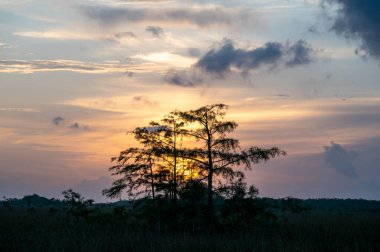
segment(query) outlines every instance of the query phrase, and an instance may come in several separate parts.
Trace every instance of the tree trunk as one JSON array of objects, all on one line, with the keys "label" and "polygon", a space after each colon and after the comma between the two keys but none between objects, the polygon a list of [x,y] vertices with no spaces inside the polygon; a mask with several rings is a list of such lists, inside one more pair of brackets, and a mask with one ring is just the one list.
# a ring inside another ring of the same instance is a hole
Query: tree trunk
[{"label": "tree trunk", "polygon": [[213,171],[214,173],[213,166],[212,154],[211,141],[211,137],[212,137],[210,133],[208,133],[207,145],[208,151],[207,155],[208,155],[208,202],[207,211],[208,225],[211,229],[214,223],[214,216],[213,187]]},{"label": "tree trunk", "polygon": [[211,227],[213,226],[214,222],[214,212],[213,191],[212,184],[213,176],[213,172],[214,171],[210,170],[208,176],[208,203],[207,210],[208,226]]},{"label": "tree trunk", "polygon": [[152,194],[153,204],[155,208],[156,206],[155,192],[154,185],[154,181],[153,170],[153,166],[152,162],[150,158],[150,155],[149,157],[149,165],[150,169],[151,185]]},{"label": "tree trunk", "polygon": [[[174,201],[176,204],[177,200],[177,154],[176,143],[177,139],[176,136],[176,132],[174,136],[173,154],[174,158],[173,173],[173,191]],[[175,130],[177,129],[175,128],[174,128]]]},{"label": "tree trunk", "polygon": [[[178,220],[177,213],[177,193],[178,195],[177,188],[177,151],[176,140],[177,142],[176,132],[174,133],[173,146],[174,161],[173,174],[173,197],[173,211],[174,231],[178,230],[177,229],[177,218]],[[177,130],[174,125],[174,129],[175,131]]]}]

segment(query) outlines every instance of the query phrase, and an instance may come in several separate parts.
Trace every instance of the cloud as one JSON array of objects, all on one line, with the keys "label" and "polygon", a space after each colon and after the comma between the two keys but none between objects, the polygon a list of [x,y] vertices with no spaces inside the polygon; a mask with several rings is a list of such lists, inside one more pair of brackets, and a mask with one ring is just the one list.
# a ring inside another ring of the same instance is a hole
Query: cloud
[{"label": "cloud", "polygon": [[361,43],[360,47],[356,51],[357,54],[364,53],[365,55],[369,55],[380,60],[380,28],[379,30],[380,22],[380,16],[379,12],[380,8],[380,1],[368,0],[363,0],[359,1],[355,0],[324,0],[323,3],[334,4],[338,4],[339,8],[337,12],[337,16],[331,29],[340,35],[342,35],[348,38],[356,38],[360,39]]},{"label": "cloud", "polygon": [[120,39],[126,37],[138,38],[137,37],[133,32],[122,32],[114,34],[114,37]]},{"label": "cloud", "polygon": [[54,117],[52,120],[53,124],[57,126],[61,124],[64,120],[64,118],[60,116],[56,116],[58,117]]},{"label": "cloud", "polygon": [[31,112],[33,113],[40,112],[39,110],[35,108],[23,107],[0,107],[0,113],[1,111],[8,112]]},{"label": "cloud", "polygon": [[153,36],[158,38],[162,36],[164,34],[164,30],[161,27],[157,26],[147,26],[145,30],[148,32],[152,33]]},{"label": "cloud", "polygon": [[225,40],[221,47],[216,49],[213,49],[206,53],[203,57],[199,59],[195,66],[207,73],[213,74],[218,77],[222,77],[227,73],[231,72],[232,69],[235,69],[242,73],[247,73],[251,70],[258,68],[263,65],[267,65],[273,68],[282,63],[286,67],[293,67],[310,63],[313,59],[315,52],[307,42],[303,40],[299,40],[293,44],[287,43],[284,45],[278,42],[267,42],[261,47],[250,50],[235,48],[234,43],[230,40]]},{"label": "cloud", "polygon": [[[204,82],[206,75],[218,78],[222,78],[233,71],[246,75],[252,70],[256,69],[264,65],[268,66],[272,69],[281,66],[289,68],[308,64],[314,60],[316,52],[305,40],[299,40],[292,44],[288,42],[284,44],[277,42],[267,42],[262,46],[251,50],[236,48],[233,41],[225,39],[220,47],[212,49],[199,59],[190,69],[184,70],[172,70],[168,71],[163,80],[171,84],[184,87],[191,87],[196,86]],[[193,48],[192,53],[189,49],[189,53],[198,54],[199,50]]]},{"label": "cloud", "polygon": [[159,66],[155,67],[150,64],[138,64],[131,62],[130,64],[114,63],[94,63],[78,61],[66,60],[33,60],[29,61],[21,60],[0,60],[0,73],[33,73],[37,72],[60,71],[65,71],[85,73],[100,74],[115,73],[146,72],[150,72],[162,67]]},{"label": "cloud", "polygon": [[188,54],[192,57],[200,57],[201,55],[201,51],[197,48],[188,48]]},{"label": "cloud", "polygon": [[12,45],[11,45],[7,43],[3,42],[0,40],[0,49],[9,49],[17,47]]},{"label": "cloud", "polygon": [[139,40],[139,39],[136,34],[135,34],[132,32],[126,31],[128,32],[119,32],[114,34],[109,37],[106,37],[106,40],[112,42],[120,43],[127,42],[128,40],[129,44],[131,42],[138,42]]},{"label": "cloud", "polygon": [[[59,126],[63,124],[64,124],[68,125],[65,123],[66,119],[60,116],[59,116],[52,118],[52,121],[55,126]],[[90,129],[87,127],[89,126],[83,126],[78,123],[79,122],[75,122],[71,124],[66,128],[77,130],[81,129],[86,130]]]},{"label": "cloud", "polygon": [[88,126],[83,126],[81,125],[77,122],[74,123],[69,126],[68,127],[68,128],[76,130],[83,129],[83,130],[87,130],[89,129]]},{"label": "cloud", "polygon": [[338,144],[333,142],[331,142],[331,146],[324,146],[324,153],[325,161],[332,167],[342,174],[350,178],[355,178],[358,176],[356,170],[356,169],[352,162],[358,155],[355,151],[348,151]]},{"label": "cloud", "polygon": [[308,43],[303,40],[299,40],[294,44],[289,47],[286,52],[290,57],[286,63],[286,65],[290,67],[307,64],[311,62],[312,58],[313,50]]},{"label": "cloud", "polygon": [[[114,34],[107,34],[107,31],[100,34],[94,33],[88,33],[88,31],[79,31],[81,30],[76,31],[56,30],[47,30],[45,31],[26,31],[14,32],[13,34],[17,36],[38,39],[61,40],[72,41],[77,40],[81,41],[79,40],[107,41],[120,43],[125,41],[134,42],[139,41],[139,38],[132,32],[127,31],[125,32],[118,32]],[[0,48],[2,47],[1,40],[0,42]]]},{"label": "cloud", "polygon": [[192,87],[202,83],[203,79],[193,71],[188,71],[184,70],[180,71],[174,70],[170,70],[165,76],[164,80],[168,83],[171,84],[178,86],[187,87]]},{"label": "cloud", "polygon": [[170,8],[166,7],[158,8],[141,8],[125,7],[117,6],[119,7],[100,5],[93,5],[91,6],[80,6],[79,9],[83,14],[89,18],[97,21],[104,26],[112,26],[127,22],[140,23],[146,22],[172,24],[176,25],[180,23],[184,23],[206,28],[212,26],[230,25],[234,23],[245,23],[248,21],[252,21],[252,16],[247,11],[233,8],[225,8],[217,6],[209,7],[203,7],[195,6],[184,8]]},{"label": "cloud", "polygon": [[291,96],[287,94],[277,94],[273,96],[276,97],[288,98]]},{"label": "cloud", "polygon": [[80,128],[79,123],[73,123],[73,124],[69,126],[69,128],[74,129],[79,129]]},{"label": "cloud", "polygon": [[54,31],[28,31],[18,32],[12,33],[15,35],[25,37],[43,39],[65,40],[92,40],[93,38],[94,37],[85,34],[85,33],[69,31],[61,30],[56,30],[58,31],[52,30]]},{"label": "cloud", "polygon": [[133,100],[133,104],[137,106],[142,106],[155,107],[159,107],[159,104],[155,101],[150,100],[148,97],[137,95],[132,98]]}]

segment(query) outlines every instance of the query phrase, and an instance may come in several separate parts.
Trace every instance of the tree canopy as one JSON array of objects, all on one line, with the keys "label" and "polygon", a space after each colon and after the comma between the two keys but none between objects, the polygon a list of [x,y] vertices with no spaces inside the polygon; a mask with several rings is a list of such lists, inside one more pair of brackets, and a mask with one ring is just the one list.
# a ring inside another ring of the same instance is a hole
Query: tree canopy
[{"label": "tree canopy", "polygon": [[[143,194],[148,197],[152,198],[155,206],[157,198],[171,200],[175,214],[177,210],[177,203],[178,197],[183,197],[193,190],[195,194],[202,187],[204,196],[199,195],[199,201],[205,199],[207,221],[212,225],[215,211],[214,206],[215,197],[221,195],[225,192],[233,190],[237,191],[246,186],[243,181],[245,176],[243,170],[251,170],[253,164],[268,160],[277,156],[287,154],[277,147],[266,149],[254,146],[244,149],[240,147],[239,140],[228,136],[239,126],[236,122],[225,120],[226,111],[230,108],[224,104],[214,104],[201,107],[195,110],[171,112],[158,122],[153,121],[144,127],[138,127],[130,133],[134,136],[140,146],[126,149],[120,152],[119,156],[111,158],[116,164],[108,169],[120,178],[114,181],[112,188],[106,189],[102,192],[109,197],[119,197],[122,191],[126,191],[130,196]],[[255,194],[255,187],[251,187],[250,193]]]}]

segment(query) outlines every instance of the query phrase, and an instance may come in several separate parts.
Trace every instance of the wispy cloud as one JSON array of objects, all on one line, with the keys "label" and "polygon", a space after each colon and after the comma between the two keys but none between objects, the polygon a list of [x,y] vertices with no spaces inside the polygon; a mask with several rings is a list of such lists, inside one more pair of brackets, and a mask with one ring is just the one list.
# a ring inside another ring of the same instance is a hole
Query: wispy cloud
[{"label": "wispy cloud", "polygon": [[203,79],[200,74],[193,70],[188,71],[184,70],[174,70],[175,69],[168,71],[169,72],[165,75],[164,79],[167,83],[172,84],[177,86],[188,87],[192,87],[200,84],[203,83]]},{"label": "wispy cloud", "polygon": [[141,105],[151,107],[159,107],[159,105],[157,101],[154,101],[152,100],[148,97],[140,95],[139,95],[132,97],[134,105]]},{"label": "wispy cloud", "polygon": [[164,70],[162,66],[156,65],[149,63],[132,64],[112,63],[94,63],[78,61],[66,60],[33,60],[29,61],[23,60],[0,60],[0,73],[30,73],[52,71],[67,71],[85,73],[101,74],[114,73],[129,73],[133,72],[138,73],[156,71]]},{"label": "wispy cloud", "polygon": [[119,39],[127,37],[129,38],[133,37],[131,38],[137,38],[137,36],[132,32],[122,32],[114,34],[115,38],[118,38]]},{"label": "wispy cloud", "polygon": [[64,120],[64,118],[60,116],[56,116],[58,117],[54,117],[52,120],[53,124],[57,126],[61,124]]},{"label": "wispy cloud", "polygon": [[74,122],[74,123],[68,126],[68,128],[76,130],[80,130],[80,129],[84,130],[88,130],[89,128],[88,126],[84,126],[77,122]]},{"label": "wispy cloud", "polygon": [[131,56],[129,57],[133,59],[138,59],[150,62],[160,64],[161,66],[168,65],[166,66],[177,67],[189,67],[194,63],[194,59],[192,58],[186,57],[175,53],[162,51],[164,52],[158,52],[143,54],[139,54]]},{"label": "wispy cloud", "polygon": [[159,37],[163,36],[164,35],[164,31],[161,27],[157,26],[147,26],[145,30],[148,32],[150,32],[153,36],[158,38]]},{"label": "wispy cloud", "polygon": [[178,25],[179,23],[193,25],[201,27],[219,26],[237,24],[253,20],[252,16],[243,9],[227,8],[219,6],[188,6],[185,8],[174,7],[148,8],[125,6],[110,6],[102,5],[83,6],[83,5],[78,8],[85,16],[97,21],[101,24],[107,26],[111,26],[123,23],[133,22],[134,23],[163,23],[167,24]]},{"label": "wispy cloud", "polygon": [[[22,31],[14,32],[13,35],[30,38],[37,39],[51,40],[72,41],[79,41],[83,40],[94,41],[108,41],[120,43],[127,42],[138,42],[140,41],[136,34],[132,32],[127,31],[123,32],[118,32],[114,33],[110,32],[100,32],[84,30],[72,31],[74,30],[47,30],[45,31]],[[10,48],[10,45],[2,43],[0,42],[0,47],[6,48]]]},{"label": "wispy cloud", "polygon": [[11,45],[0,40],[0,49],[8,49],[16,47],[12,45]]},{"label": "wispy cloud", "polygon": [[93,36],[87,35],[87,34],[83,32],[79,32],[63,30],[52,30],[50,31],[23,31],[15,32],[12,34],[19,36],[32,38],[43,39],[68,40],[93,40],[94,38]]},{"label": "wispy cloud", "polygon": [[199,57],[201,56],[201,52],[200,49],[196,48],[188,48],[188,50],[187,50],[189,55],[192,57]]},{"label": "wispy cloud", "polygon": [[0,108],[0,112],[3,111],[8,112],[6,111],[13,112],[33,112],[31,113],[39,112],[39,110],[34,108],[20,107],[2,107],[4,108]]}]

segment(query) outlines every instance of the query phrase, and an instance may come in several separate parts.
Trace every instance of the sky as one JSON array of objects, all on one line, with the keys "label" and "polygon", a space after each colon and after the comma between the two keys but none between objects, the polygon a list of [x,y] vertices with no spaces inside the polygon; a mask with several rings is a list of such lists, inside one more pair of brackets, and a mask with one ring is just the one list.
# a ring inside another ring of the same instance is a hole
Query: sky
[{"label": "sky", "polygon": [[243,149],[252,146],[266,147],[277,146],[286,151],[287,155],[256,165],[246,173],[247,182],[257,185],[262,197],[335,198],[359,198],[380,200],[380,77],[380,2],[368,0],[241,0],[234,1],[166,0],[147,1],[129,0],[0,0],[0,197],[20,197],[34,193],[49,197],[60,197],[63,190],[71,188],[96,201],[108,201],[101,194],[101,190],[110,186],[113,180],[108,171],[111,157],[137,144],[126,132],[160,118],[171,111],[195,109],[207,104],[222,103],[230,106],[226,119],[235,120],[239,125],[233,136],[239,139]]}]

